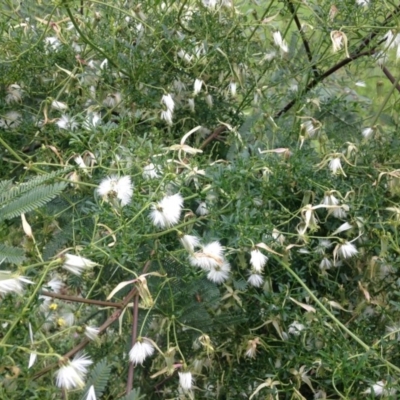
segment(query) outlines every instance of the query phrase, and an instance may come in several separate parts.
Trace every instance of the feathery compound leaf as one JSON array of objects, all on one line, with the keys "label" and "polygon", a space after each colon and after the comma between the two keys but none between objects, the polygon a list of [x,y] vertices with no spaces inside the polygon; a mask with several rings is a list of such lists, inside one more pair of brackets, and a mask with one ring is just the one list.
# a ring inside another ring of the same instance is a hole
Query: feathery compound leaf
[{"label": "feathery compound leaf", "polygon": [[67,184],[63,182],[59,183],[56,183],[52,185],[45,185],[39,186],[22,195],[22,196],[8,204],[0,209],[0,221],[16,217],[23,213],[27,213],[36,209],[44,205],[50,201],[58,195],[63,191]]},{"label": "feathery compound leaf", "polygon": [[2,180],[4,181],[0,181],[0,203],[2,202],[2,198],[8,193],[12,187],[13,183],[12,180]]},{"label": "feathery compound leaf", "polygon": [[9,263],[18,264],[22,263],[23,262],[25,258],[23,250],[19,248],[6,246],[2,244],[0,244],[0,262],[4,261]]},{"label": "feathery compound leaf", "polygon": [[42,175],[32,178],[28,181],[16,185],[12,185],[12,181],[0,181],[0,204],[10,201],[18,197],[24,193],[57,177],[65,174],[69,172],[74,169],[73,165],[65,168],[55,171],[51,173]]},{"label": "feathery compound leaf", "polygon": [[111,366],[108,365],[106,358],[97,363],[91,372],[89,379],[87,381],[84,391],[85,395],[82,398],[82,400],[85,400],[90,387],[93,385],[95,390],[96,396],[99,400],[102,395],[107,385],[111,370]]}]

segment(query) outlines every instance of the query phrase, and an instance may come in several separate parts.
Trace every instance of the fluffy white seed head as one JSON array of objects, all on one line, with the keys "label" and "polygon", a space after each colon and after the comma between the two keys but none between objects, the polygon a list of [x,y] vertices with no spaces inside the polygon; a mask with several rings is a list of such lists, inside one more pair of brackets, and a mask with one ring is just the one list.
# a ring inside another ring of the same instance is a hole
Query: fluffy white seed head
[{"label": "fluffy white seed head", "polygon": [[129,354],[130,361],[135,365],[139,364],[143,364],[146,358],[147,358],[153,355],[154,351],[154,347],[151,342],[147,339],[146,338],[142,338],[136,342],[130,351]]},{"label": "fluffy white seed head", "polygon": [[179,383],[181,388],[185,391],[191,390],[193,382],[193,378],[191,372],[179,372]]},{"label": "fluffy white seed head", "polygon": [[178,193],[170,196],[165,196],[160,202],[152,206],[152,210],[150,214],[150,217],[153,223],[156,227],[165,228],[171,227],[179,222],[180,217],[183,205],[183,197]]},{"label": "fluffy white seed head", "polygon": [[256,248],[252,250],[250,254],[251,254],[250,263],[252,267],[256,272],[260,273],[263,269],[268,260],[268,257],[263,254],[259,249]]}]

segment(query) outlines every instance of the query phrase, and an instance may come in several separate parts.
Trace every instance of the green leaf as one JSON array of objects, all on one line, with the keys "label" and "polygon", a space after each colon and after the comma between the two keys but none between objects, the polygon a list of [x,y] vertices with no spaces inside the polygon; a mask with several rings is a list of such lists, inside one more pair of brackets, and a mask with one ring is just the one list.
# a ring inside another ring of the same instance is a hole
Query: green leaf
[{"label": "green leaf", "polygon": [[82,398],[82,400],[86,399],[89,389],[93,385],[95,390],[96,396],[99,399],[103,394],[107,385],[111,370],[111,366],[108,365],[106,359],[103,359],[95,365],[87,381],[84,391],[85,395]]},{"label": "green leaf", "polygon": [[22,249],[14,247],[10,247],[2,244],[0,244],[0,263],[4,261],[10,263],[17,264],[21,264],[24,260],[25,259],[24,252]]},{"label": "green leaf", "polygon": [[25,193],[17,199],[7,204],[7,205],[0,209],[0,221],[16,217],[20,215],[34,210],[44,205],[53,199],[62,192],[65,188],[67,184],[63,182],[59,183],[56,183],[52,185],[45,185],[39,186]]}]

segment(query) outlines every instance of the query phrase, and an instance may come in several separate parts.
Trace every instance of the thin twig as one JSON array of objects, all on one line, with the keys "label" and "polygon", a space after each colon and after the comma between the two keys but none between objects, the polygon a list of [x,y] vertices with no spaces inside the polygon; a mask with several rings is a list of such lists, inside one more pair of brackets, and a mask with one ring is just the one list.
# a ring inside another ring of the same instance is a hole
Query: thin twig
[{"label": "thin twig", "polygon": [[122,308],[122,303],[117,303],[104,301],[94,300],[67,295],[57,294],[59,293],[50,292],[42,290],[41,294],[44,296],[50,297],[67,301],[83,303],[109,307],[120,308]]},{"label": "thin twig", "polygon": [[[331,75],[342,67],[363,56],[368,55],[374,54],[375,50],[376,49],[372,49],[372,50],[364,52],[357,54],[353,54],[349,57],[342,60],[338,63],[322,74],[318,76],[318,78],[310,82],[303,91],[301,95],[303,95],[310,91],[313,88],[319,84],[322,80]],[[274,116],[275,119],[278,118],[285,113],[290,110],[301,96],[297,97],[292,100]]]},{"label": "thin twig", "polygon": [[367,51],[363,51],[370,43],[381,31],[381,27],[386,26],[391,19],[395,16],[400,13],[400,5],[395,8],[393,12],[389,14],[381,25],[380,29],[375,30],[364,38],[361,43],[358,47],[350,56],[336,64],[324,73],[317,75],[319,76],[309,83],[299,96],[292,100],[287,104],[278,112],[275,114],[274,118],[278,118],[284,114],[291,109],[302,96],[308,92],[317,85],[324,79],[335,72],[339,69],[360,57],[366,55],[370,55],[375,53],[376,49],[383,41],[381,41],[375,46],[371,49]]},{"label": "thin twig", "polygon": [[[133,317],[132,332],[131,348],[135,345],[137,337],[138,317],[138,313],[139,297],[140,296],[136,295],[134,301]],[[127,384],[126,392],[128,395],[131,391],[133,386],[133,382],[134,372],[135,368],[133,362],[130,362],[129,366]]]},{"label": "thin twig", "polygon": [[[115,322],[119,318],[123,311],[128,305],[132,298],[137,294],[137,290],[135,286],[126,296],[121,302],[121,308],[113,312],[111,316],[99,327],[99,335],[105,332],[107,328]],[[77,353],[87,346],[91,342],[89,339],[85,339],[77,345],[67,353],[63,355],[62,359],[66,360],[72,357]],[[43,369],[34,375],[32,379],[36,379],[58,366],[58,363],[55,363]],[[150,266],[151,260],[148,260],[145,265],[142,274],[146,273]]]},{"label": "thin twig", "polygon": [[215,139],[221,134],[227,130],[227,127],[224,125],[220,125],[215,129],[213,133],[208,136],[199,147],[201,150],[205,148],[209,143]]},{"label": "thin twig", "polygon": [[[381,68],[384,73],[391,83],[394,85],[396,81],[396,79],[385,66],[381,66]],[[398,91],[400,92],[400,84],[397,83],[395,86]]]},{"label": "thin twig", "polygon": [[[310,46],[302,28],[301,24],[299,19],[295,8],[291,0],[288,0],[287,3],[288,3],[288,7],[294,18],[295,23],[300,34],[309,62],[311,63],[313,62],[313,58]],[[312,64],[311,67],[315,78],[318,78],[318,68],[317,70],[316,64]]]}]

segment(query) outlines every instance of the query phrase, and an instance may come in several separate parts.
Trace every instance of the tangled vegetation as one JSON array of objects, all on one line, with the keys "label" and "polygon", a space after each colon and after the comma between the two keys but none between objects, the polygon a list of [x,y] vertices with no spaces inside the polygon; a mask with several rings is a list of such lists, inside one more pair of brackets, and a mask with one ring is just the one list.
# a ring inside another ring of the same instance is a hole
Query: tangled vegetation
[{"label": "tangled vegetation", "polygon": [[346,0],[338,1],[238,1],[234,0],[132,1],[70,0],[31,2],[7,1],[0,13],[0,264],[0,399],[257,399],[314,399],[395,398],[400,385],[400,271],[400,205],[399,106],[400,6],[391,1]]}]

